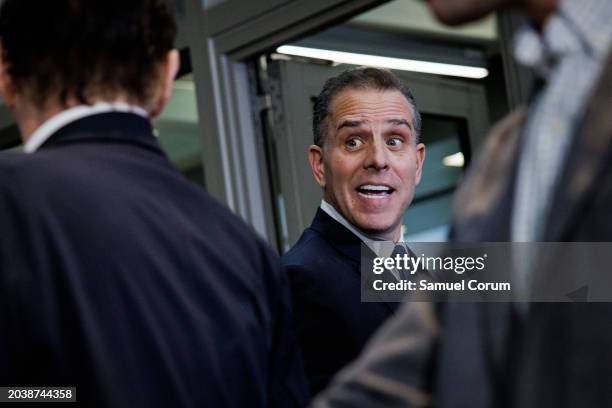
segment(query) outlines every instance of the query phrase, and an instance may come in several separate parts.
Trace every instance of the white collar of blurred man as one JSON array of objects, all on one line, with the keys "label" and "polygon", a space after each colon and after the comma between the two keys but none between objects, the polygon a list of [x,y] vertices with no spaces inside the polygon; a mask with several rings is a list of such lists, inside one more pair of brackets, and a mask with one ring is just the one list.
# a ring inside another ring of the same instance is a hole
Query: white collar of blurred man
[{"label": "white collar of blurred man", "polygon": [[586,58],[598,59],[603,66],[610,49],[612,30],[608,15],[612,9],[610,0],[561,0],[558,8],[547,20],[545,25],[539,29],[530,24],[525,24],[516,32],[514,40],[514,56],[521,65],[531,69],[542,78],[547,78],[556,65],[569,55],[580,53]]},{"label": "white collar of blurred man", "polygon": [[309,149],[309,160],[315,179],[324,191],[324,200],[365,236],[375,239],[398,242],[401,238],[401,228],[403,215],[413,199],[415,187],[421,180],[423,162],[425,158],[425,145],[416,142],[417,135],[414,126],[413,107],[399,90],[381,90],[369,88],[349,88],[340,91],[332,98],[326,121],[327,131],[323,147],[312,144]]},{"label": "white collar of blurred man", "polygon": [[[89,101],[90,105],[82,105],[73,98],[68,98],[65,104],[60,103],[59,97],[48,99],[44,107],[37,107],[28,97],[27,93],[23,92],[16,86],[9,73],[8,64],[4,58],[4,50],[0,44],[0,95],[3,99],[6,106],[11,110],[21,134],[22,141],[26,144],[24,148],[30,152],[34,151],[49,137],[64,125],[83,117],[94,114],[113,111],[127,111],[154,119],[162,112],[172,95],[174,81],[180,65],[180,58],[177,50],[170,50],[161,64],[157,80],[151,84],[152,96],[143,107],[136,105],[132,97],[126,93],[116,95],[111,101],[93,96]],[[29,143],[32,136],[36,137]]]},{"label": "white collar of blurred man", "polygon": [[24,145],[23,150],[26,153],[33,153],[49,139],[54,133],[68,124],[85,117],[108,112],[129,112],[141,116],[145,118],[149,117],[149,113],[141,107],[120,102],[99,102],[92,105],[78,105],[62,111],[56,114],[47,120],[32,133]]}]

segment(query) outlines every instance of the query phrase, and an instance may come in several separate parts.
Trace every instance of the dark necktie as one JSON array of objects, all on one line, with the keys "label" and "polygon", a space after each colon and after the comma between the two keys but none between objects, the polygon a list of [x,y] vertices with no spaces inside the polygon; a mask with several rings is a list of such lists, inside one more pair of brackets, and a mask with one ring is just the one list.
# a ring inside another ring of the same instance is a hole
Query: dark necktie
[{"label": "dark necktie", "polygon": [[[404,245],[398,244],[396,244],[393,251],[391,255],[391,256],[395,261],[396,255],[401,255],[399,256],[403,259],[404,255],[408,254]],[[400,279],[410,280],[411,276],[410,272],[403,268],[398,268],[396,269],[397,271]],[[401,264],[403,267],[403,262]]]}]

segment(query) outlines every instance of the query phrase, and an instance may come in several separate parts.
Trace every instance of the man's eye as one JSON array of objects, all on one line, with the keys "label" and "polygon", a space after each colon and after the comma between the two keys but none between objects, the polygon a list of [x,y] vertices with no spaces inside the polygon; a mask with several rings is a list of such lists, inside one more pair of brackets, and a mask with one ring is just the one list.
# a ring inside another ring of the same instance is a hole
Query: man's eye
[{"label": "man's eye", "polygon": [[389,146],[396,147],[400,146],[404,143],[402,138],[395,137],[393,138],[388,139],[387,143]]},{"label": "man's eye", "polygon": [[360,139],[356,138],[351,138],[346,141],[346,146],[350,149],[355,149],[361,146],[363,143]]}]

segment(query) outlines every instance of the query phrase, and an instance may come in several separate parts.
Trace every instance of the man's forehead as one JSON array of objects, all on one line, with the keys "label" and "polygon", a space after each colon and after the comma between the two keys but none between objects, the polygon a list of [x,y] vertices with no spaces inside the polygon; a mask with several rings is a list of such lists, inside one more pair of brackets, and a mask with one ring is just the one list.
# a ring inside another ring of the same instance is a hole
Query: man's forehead
[{"label": "man's forehead", "polygon": [[403,94],[398,90],[354,89],[349,89],[340,92],[333,99],[330,105],[330,112],[329,118],[332,123],[345,122],[345,121],[366,123],[374,121],[383,121],[387,122],[391,125],[401,125],[404,121],[411,122],[413,118],[411,105]]},{"label": "man's forehead", "polygon": [[361,119],[343,119],[339,120],[334,123],[335,129],[338,131],[345,128],[353,128],[368,127],[371,123],[375,122],[379,122],[386,126],[391,127],[404,126],[412,130],[412,124],[408,118],[396,117],[390,117],[388,118],[382,118],[371,120],[367,118]]}]

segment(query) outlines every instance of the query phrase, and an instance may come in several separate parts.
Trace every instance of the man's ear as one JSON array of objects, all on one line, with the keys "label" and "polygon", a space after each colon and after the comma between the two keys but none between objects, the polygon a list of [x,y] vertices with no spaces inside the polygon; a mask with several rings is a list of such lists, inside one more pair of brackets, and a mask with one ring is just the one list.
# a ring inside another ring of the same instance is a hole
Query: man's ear
[{"label": "man's ear", "polygon": [[423,165],[425,160],[426,154],[426,149],[424,144],[423,143],[419,143],[416,147],[416,166],[415,181],[415,185],[418,185],[421,181]]},{"label": "man's ear", "polygon": [[15,97],[15,88],[11,77],[8,72],[8,65],[4,58],[4,50],[0,42],[0,95],[3,100],[5,105],[10,108],[14,107]]},{"label": "man's ear", "polygon": [[325,179],[325,168],[323,154],[323,149],[319,146],[315,145],[311,145],[309,148],[308,158],[310,163],[314,178],[321,187],[324,188],[326,184]]},{"label": "man's ear", "polygon": [[151,118],[156,118],[163,110],[172,96],[173,85],[180,66],[180,57],[177,50],[173,49],[167,53],[165,60],[162,67],[162,78],[161,91],[150,113]]}]

